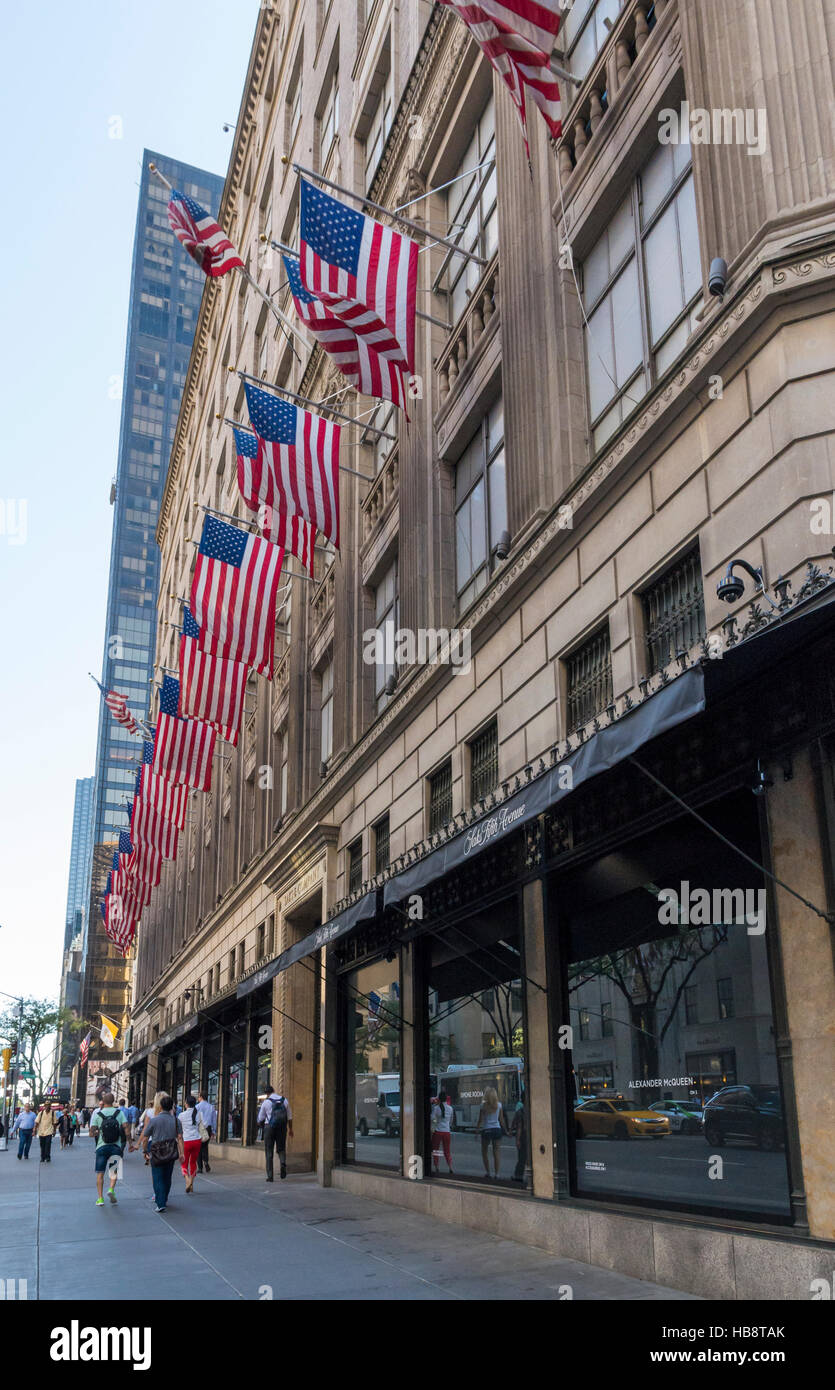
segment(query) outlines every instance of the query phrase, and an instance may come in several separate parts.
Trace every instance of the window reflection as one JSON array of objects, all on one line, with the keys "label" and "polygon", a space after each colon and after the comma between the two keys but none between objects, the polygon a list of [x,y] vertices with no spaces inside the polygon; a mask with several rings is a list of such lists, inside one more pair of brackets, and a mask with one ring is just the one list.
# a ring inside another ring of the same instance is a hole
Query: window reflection
[{"label": "window reflection", "polygon": [[399,968],[397,962],[381,960],[347,974],[342,981],[348,1024],[347,1030],[346,1125],[345,1147],[347,1160],[399,1168],[401,1159],[401,1021]]}]

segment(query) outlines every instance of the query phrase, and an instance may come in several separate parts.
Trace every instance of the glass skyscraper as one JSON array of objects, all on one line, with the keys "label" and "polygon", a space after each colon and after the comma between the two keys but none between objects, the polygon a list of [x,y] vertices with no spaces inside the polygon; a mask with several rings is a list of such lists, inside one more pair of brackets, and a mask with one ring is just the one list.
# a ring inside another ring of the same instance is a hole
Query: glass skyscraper
[{"label": "glass skyscraper", "polygon": [[[76,780],[72,838],[65,922],[64,952],[68,950],[73,939],[86,916],[89,904],[89,884],[92,859],[94,790],[95,778],[92,776]],[[81,918],[76,917],[81,912]]]},{"label": "glass skyscraper", "polygon": [[[159,560],[154,534],[205,277],[171,232],[167,217],[168,190],[147,168],[153,161],[174,186],[216,214],[223,187],[224,178],[146,150],[144,154],[134,247],[120,437],[114,501],[115,505],[101,685],[127,695],[130,710],[141,718],[147,715],[154,656]],[[125,1010],[131,965],[120,957],[105,935],[99,905],[113,846],[128,823],[128,808],[142,742],[117,724],[101,700],[97,744],[92,868],[83,956],[82,1016],[97,1025],[99,1011],[120,1022]],[[97,1051],[94,1031],[90,1055]],[[112,1059],[121,1049],[105,1050]]]}]

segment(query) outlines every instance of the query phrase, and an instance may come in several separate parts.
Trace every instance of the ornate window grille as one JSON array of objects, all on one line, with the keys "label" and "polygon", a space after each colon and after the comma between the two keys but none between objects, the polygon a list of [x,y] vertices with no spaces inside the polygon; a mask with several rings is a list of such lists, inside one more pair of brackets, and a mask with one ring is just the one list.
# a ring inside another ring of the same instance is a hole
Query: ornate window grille
[{"label": "ornate window grille", "polygon": [[567,659],[568,690],[567,715],[569,733],[588,722],[603,711],[613,698],[612,673],[609,629],[607,625],[591,637]]},{"label": "ornate window grille", "polygon": [[451,762],[447,761],[444,765],[435,772],[429,779],[429,833],[432,834],[452,819],[452,773]]},{"label": "ornate window grille", "polygon": [[687,650],[695,643],[704,639],[706,631],[703,586],[698,546],[694,547],[675,563],[643,596],[649,675],[653,675],[665,666],[681,650]]},{"label": "ornate window grille", "polygon": [[374,827],[375,863],[375,873],[379,873],[388,868],[390,860],[389,855],[389,818],[387,814],[377,822]]},{"label": "ornate window grille", "polygon": [[494,790],[498,783],[498,740],[497,723],[493,722],[470,743],[471,767],[470,776],[471,802],[474,803]]},{"label": "ornate window grille", "polygon": [[362,840],[358,840],[348,847],[348,893],[354,893],[360,888],[362,880]]}]

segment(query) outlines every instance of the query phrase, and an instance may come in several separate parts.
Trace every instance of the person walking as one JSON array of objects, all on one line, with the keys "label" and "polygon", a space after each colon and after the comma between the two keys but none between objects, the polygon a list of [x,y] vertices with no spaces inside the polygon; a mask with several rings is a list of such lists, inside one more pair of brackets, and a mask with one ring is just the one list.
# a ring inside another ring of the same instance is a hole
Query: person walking
[{"label": "person walking", "polygon": [[17,1132],[19,1136],[18,1151],[18,1160],[24,1159],[28,1160],[33,1136],[37,1122],[37,1117],[30,1102],[26,1102],[23,1110],[18,1113],[14,1120],[10,1136],[12,1139]]},{"label": "person walking", "polygon": [[52,1111],[51,1101],[46,1101],[38,1117],[35,1131],[39,1139],[41,1154],[41,1162],[51,1162],[51,1145],[56,1126],[55,1116]]},{"label": "person walking", "polygon": [[454,1173],[451,1164],[451,1124],[454,1114],[452,1105],[448,1102],[446,1093],[440,1090],[436,1104],[432,1107],[431,1117],[433,1126],[432,1141],[432,1152],[434,1173],[439,1173],[440,1154],[443,1152],[450,1174]]},{"label": "person walking", "polygon": [[266,1164],[266,1182],[274,1182],[273,1158],[274,1150],[278,1153],[281,1179],[286,1178],[286,1147],[287,1137],[293,1138],[292,1112],[287,1098],[270,1089],[259,1110],[257,1120],[259,1124],[264,1123],[265,1160]]},{"label": "person walking", "polygon": [[83,1111],[77,1102],[74,1113],[75,1117],[75,1130],[76,1134],[80,1135],[84,1124]]},{"label": "person walking", "polygon": [[127,1136],[127,1117],[122,1109],[115,1105],[113,1092],[106,1092],[102,1098],[102,1105],[94,1111],[90,1118],[90,1135],[96,1139],[95,1160],[97,1195],[96,1206],[104,1206],[103,1192],[105,1171],[109,1171],[110,1181],[108,1196],[111,1204],[116,1204],[115,1188],[118,1177],[118,1163],[121,1159]]},{"label": "person walking", "polygon": [[72,1113],[67,1105],[62,1112],[58,1124],[60,1135],[60,1146],[62,1150],[69,1147],[72,1139],[73,1121]]},{"label": "person walking", "polygon": [[[152,1119],[162,1111],[161,1102],[164,1092],[158,1091],[154,1096],[151,1105],[144,1109],[139,1118],[135,1138],[130,1147],[131,1152],[143,1146],[142,1142],[147,1127]],[[144,1165],[150,1168],[150,1160],[147,1150],[143,1148]],[[156,1189],[152,1186],[152,1191],[149,1198],[156,1203]]]},{"label": "person walking", "polygon": [[214,1137],[216,1129],[216,1109],[207,1098],[203,1090],[198,1093],[198,1103],[197,1108],[207,1132],[207,1137],[201,1140],[201,1149],[198,1158],[197,1171],[209,1173],[211,1169],[209,1163],[209,1142]]},{"label": "person walking", "polygon": [[501,1102],[494,1087],[486,1087],[484,1094],[484,1098],[479,1114],[477,1127],[481,1137],[481,1152],[486,1178],[490,1177],[488,1155],[491,1151],[495,1176],[499,1176],[501,1139],[507,1134]]},{"label": "person walking", "polygon": [[192,1194],[203,1138],[207,1133],[196,1099],[193,1095],[187,1095],[186,1106],[179,1117],[179,1124],[182,1135],[182,1169],[186,1182],[185,1190],[187,1194]]},{"label": "person walking", "polygon": [[143,1150],[150,1163],[155,1196],[155,1210],[160,1213],[166,1211],[171,1185],[174,1165],[178,1155],[182,1164],[184,1153],[181,1127],[176,1115],[172,1112],[173,1104],[172,1097],[167,1094],[160,1094],[160,1111],[147,1122],[143,1130],[142,1139]]}]

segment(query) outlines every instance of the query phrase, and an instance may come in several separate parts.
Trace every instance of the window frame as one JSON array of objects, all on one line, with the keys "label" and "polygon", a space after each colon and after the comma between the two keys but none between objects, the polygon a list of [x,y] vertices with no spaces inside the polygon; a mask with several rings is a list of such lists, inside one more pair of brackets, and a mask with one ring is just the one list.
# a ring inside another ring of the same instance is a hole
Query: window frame
[{"label": "window frame", "polygon": [[[454,464],[453,493],[453,509],[456,600],[459,614],[479,598],[491,581],[495,570],[495,552],[502,530],[506,529],[507,517],[507,492],[505,471],[503,526],[494,525],[491,502],[490,469],[499,457],[505,453],[504,403],[503,394],[499,393],[485,410],[476,428]],[[463,586],[459,587],[458,517],[469,505],[480,483],[483,489],[484,545],[485,559],[470,573]],[[472,479],[463,498],[458,500],[458,469],[478,438],[480,451],[479,470]],[[489,423],[491,415],[498,405],[502,410],[502,424],[501,439],[490,445]],[[478,579],[483,573],[484,579],[479,588]]]}]

